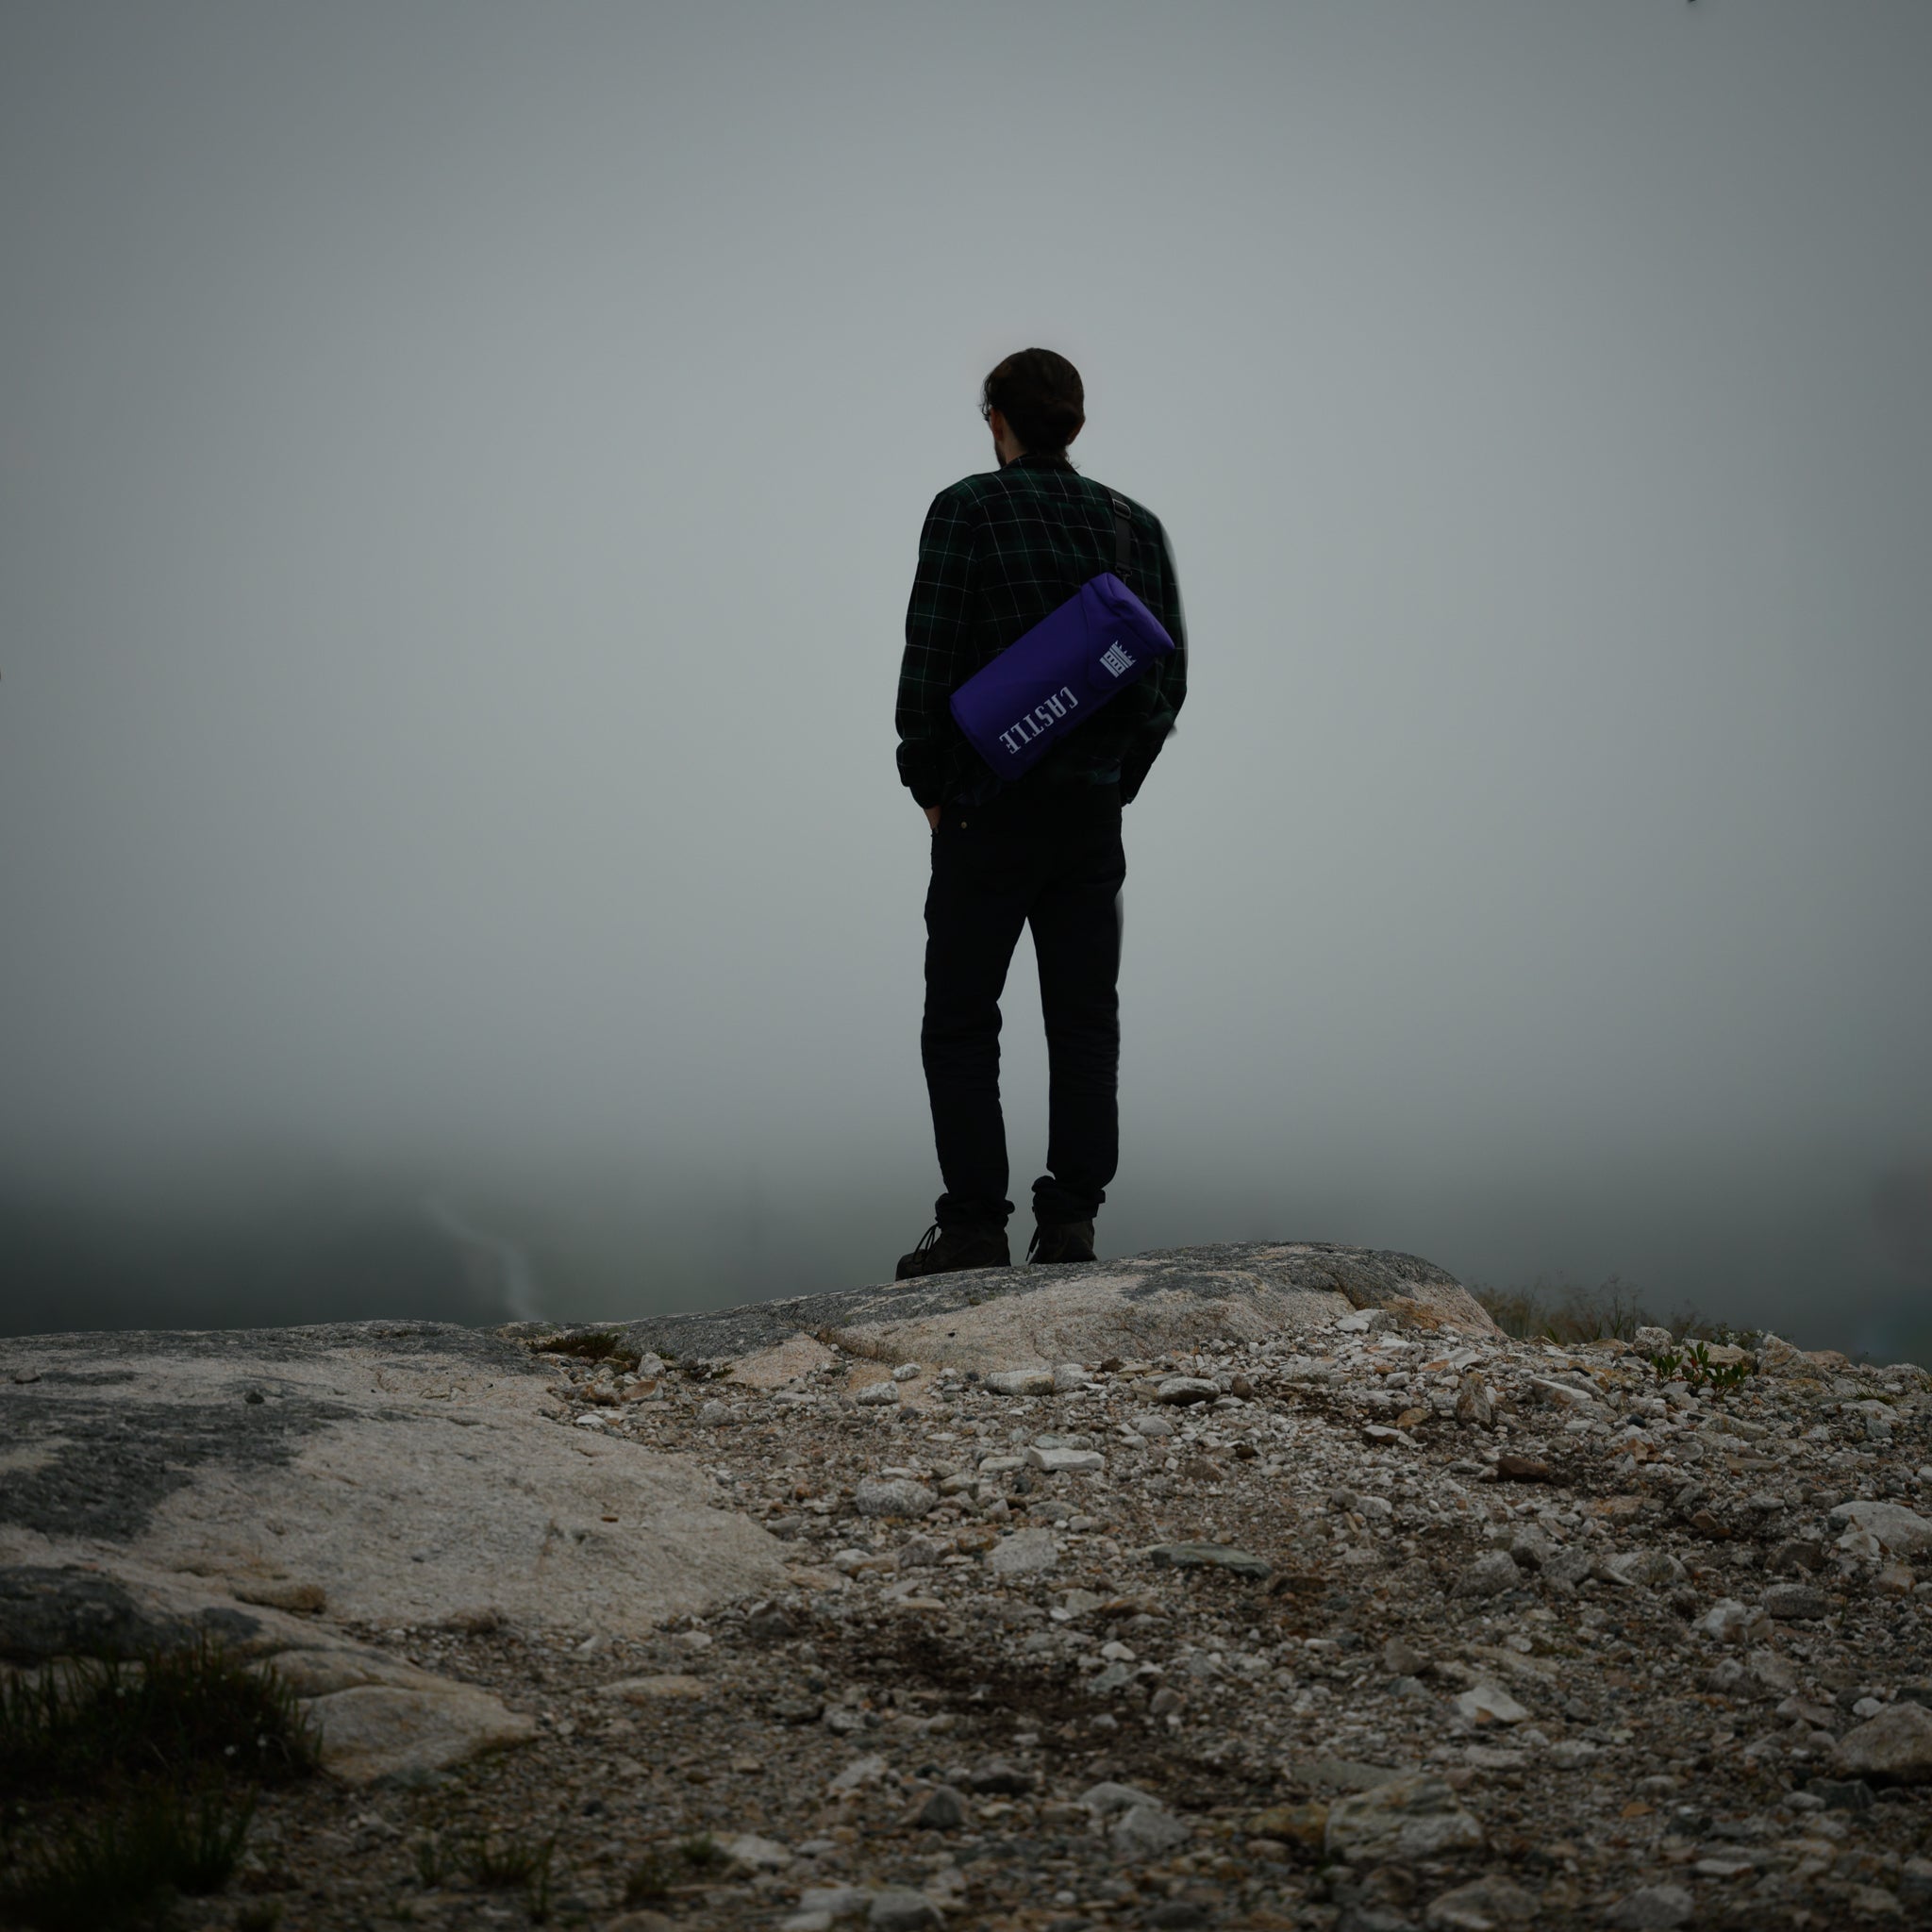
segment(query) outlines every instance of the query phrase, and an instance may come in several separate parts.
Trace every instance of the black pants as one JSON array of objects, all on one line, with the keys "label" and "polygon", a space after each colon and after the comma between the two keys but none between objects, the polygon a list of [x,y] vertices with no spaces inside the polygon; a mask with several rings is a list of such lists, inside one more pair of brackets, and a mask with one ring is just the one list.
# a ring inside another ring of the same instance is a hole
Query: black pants
[{"label": "black pants", "polygon": [[921,1041],[944,1191],[935,1208],[941,1225],[976,1221],[1003,1226],[1012,1210],[999,1083],[1000,996],[1023,924],[1030,925],[1037,956],[1050,1075],[1048,1168],[1034,1184],[1035,1215],[1048,1224],[1087,1220],[1096,1212],[1118,1165],[1119,964],[1124,862],[1118,786],[1089,786],[1056,794],[1008,791],[984,806],[947,805],[932,837],[932,879],[926,901],[925,1002]]}]

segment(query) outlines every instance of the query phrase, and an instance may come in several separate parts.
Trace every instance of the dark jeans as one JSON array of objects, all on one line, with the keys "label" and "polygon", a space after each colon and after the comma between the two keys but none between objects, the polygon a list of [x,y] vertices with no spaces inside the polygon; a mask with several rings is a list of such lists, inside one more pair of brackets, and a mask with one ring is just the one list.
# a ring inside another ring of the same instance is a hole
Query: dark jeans
[{"label": "dark jeans", "polygon": [[1008,1157],[999,1092],[1000,996],[1023,924],[1030,925],[1038,962],[1050,1075],[1048,1173],[1034,1182],[1034,1212],[1044,1223],[1082,1222],[1096,1213],[1118,1164],[1120,897],[1125,874],[1118,786],[1086,786],[1062,793],[1004,792],[987,805],[948,804],[932,837],[932,880],[926,899],[925,1002],[921,1041],[944,1191],[935,1208],[941,1225],[975,1221],[1004,1226],[1009,1214]]}]

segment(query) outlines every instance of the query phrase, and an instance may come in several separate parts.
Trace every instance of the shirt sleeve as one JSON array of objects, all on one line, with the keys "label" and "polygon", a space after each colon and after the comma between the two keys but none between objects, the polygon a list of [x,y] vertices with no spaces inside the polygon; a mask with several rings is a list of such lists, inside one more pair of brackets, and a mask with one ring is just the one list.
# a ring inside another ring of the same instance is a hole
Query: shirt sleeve
[{"label": "shirt sleeve", "polygon": [[975,527],[972,506],[951,490],[935,498],[922,529],[915,577],[908,604],[896,708],[898,774],[923,808],[943,803],[942,765],[952,724],[948,700],[966,670],[974,608]]},{"label": "shirt sleeve", "polygon": [[1174,727],[1187,690],[1189,646],[1184,613],[1171,541],[1164,526],[1155,520],[1159,540],[1158,570],[1158,613],[1176,647],[1173,655],[1157,665],[1147,680],[1153,687],[1145,719],[1123,759],[1121,783],[1124,802],[1130,802],[1139,791],[1152,765]]}]

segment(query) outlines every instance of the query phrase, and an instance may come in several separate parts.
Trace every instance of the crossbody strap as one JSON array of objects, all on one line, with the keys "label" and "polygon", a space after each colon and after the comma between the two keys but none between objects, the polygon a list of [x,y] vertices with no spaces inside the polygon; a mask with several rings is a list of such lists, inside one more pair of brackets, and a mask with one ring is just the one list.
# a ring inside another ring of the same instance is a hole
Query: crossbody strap
[{"label": "crossbody strap", "polygon": [[1126,501],[1116,493],[1108,492],[1115,516],[1115,545],[1114,575],[1124,581],[1128,574],[1131,542],[1130,509]]}]

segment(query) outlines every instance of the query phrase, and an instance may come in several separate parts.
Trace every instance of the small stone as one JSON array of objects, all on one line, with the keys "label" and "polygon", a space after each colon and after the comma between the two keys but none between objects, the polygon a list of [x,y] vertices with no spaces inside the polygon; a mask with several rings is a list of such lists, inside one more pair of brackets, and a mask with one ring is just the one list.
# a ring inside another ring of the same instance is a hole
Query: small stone
[{"label": "small stone", "polygon": [[1723,1598],[1692,1626],[1721,1641],[1733,1643],[1759,1640],[1768,1632],[1769,1624],[1762,1610],[1754,1607],[1749,1608],[1735,1599]]},{"label": "small stone", "polygon": [[1493,1424],[1493,1397],[1480,1373],[1470,1371],[1461,1374],[1455,1399],[1455,1413],[1458,1421],[1466,1424],[1487,1429]]},{"label": "small stone", "polygon": [[896,1365],[891,1372],[891,1379],[896,1383],[906,1383],[917,1379],[921,1374],[921,1367],[917,1362],[908,1361]]},{"label": "small stone", "polygon": [[1164,1857],[1188,1841],[1191,1835],[1188,1826],[1172,1814],[1155,1805],[1139,1805],[1122,1813],[1108,1835],[1117,1857],[1127,1860]]},{"label": "small stone", "polygon": [[888,1768],[883,1755],[870,1754],[852,1760],[829,1782],[828,1790],[835,1794],[859,1790],[876,1782],[883,1777]]},{"label": "small stone", "polygon": [[1429,1857],[1450,1851],[1480,1848],[1485,1841],[1481,1824],[1461,1806],[1449,1783],[1437,1775],[1422,1774],[1395,1778],[1368,1790],[1341,1798],[1329,1810],[1325,1838],[1326,1850],[1364,1863]]},{"label": "small stone", "polygon": [[1015,1796],[1024,1795],[1033,1789],[1034,1779],[1031,1774],[996,1757],[968,1774],[964,1781],[972,1790],[979,1793]]},{"label": "small stone", "polygon": [[1457,1579],[1451,1592],[1452,1596],[1485,1598],[1520,1587],[1524,1580],[1518,1565],[1507,1551],[1491,1551],[1480,1558]]},{"label": "small stone", "polygon": [[940,1785],[929,1793],[916,1814],[914,1822],[919,1827],[945,1831],[957,1830],[965,1825],[970,1818],[970,1807],[964,1794],[950,1785]]},{"label": "small stone", "polygon": [[1541,1905],[1537,1897],[1503,1875],[1491,1875],[1441,1894],[1429,1904],[1424,1922],[1429,1932],[1505,1932],[1505,1928],[1529,1924],[1537,1916]]},{"label": "small stone", "polygon": [[1807,1794],[1816,1799],[1827,1809],[1862,1813],[1873,1809],[1874,1795],[1871,1786],[1862,1779],[1837,1780],[1813,1777],[1807,1789]]},{"label": "small stone", "polygon": [[708,1426],[721,1424],[729,1421],[729,1412],[723,1401],[713,1400],[706,1401],[700,1407],[695,1420],[699,1424]]},{"label": "small stone", "polygon": [[1883,1887],[1855,1884],[1851,1889],[1849,1902],[1855,1913],[1863,1918],[1899,1917],[1901,1913],[1900,1902],[1896,1894]]},{"label": "small stone", "polygon": [[1686,1924],[1691,1918],[1695,1906],[1690,1892],[1681,1886],[1666,1883],[1640,1889],[1624,1895],[1606,1913],[1605,1924],[1618,1932],[1664,1932]]},{"label": "small stone", "polygon": [[1932,1713],[1917,1703],[1894,1703],[1850,1732],[1838,1744],[1838,1767],[1855,1777],[1902,1783],[1932,1782]]},{"label": "small stone", "polygon": [[1127,1426],[1143,1439],[1171,1439],[1175,1433],[1175,1425],[1171,1418],[1158,1413],[1147,1413],[1135,1418]]},{"label": "small stone", "polygon": [[1607,1558],[1599,1572],[1607,1579],[1626,1586],[1667,1589],[1688,1582],[1688,1573],[1682,1563],[1667,1552],[1652,1548],[1624,1553]]},{"label": "small stone", "polygon": [[1272,1574],[1273,1566],[1263,1558],[1233,1546],[1202,1542],[1183,1542],[1154,1546],[1146,1553],[1155,1567],[1182,1569],[1219,1568],[1242,1576],[1262,1579]]},{"label": "small stone", "polygon": [[1823,1591],[1809,1584],[1774,1585],[1764,1591],[1761,1599],[1762,1607],[1769,1617],[1778,1621],[1818,1621],[1828,1615],[1829,1604]]},{"label": "small stone", "polygon": [[791,1851],[780,1842],[753,1834],[743,1834],[730,1840],[724,1848],[730,1862],[741,1870],[751,1873],[782,1871],[793,1862]]},{"label": "small stone", "polygon": [[1251,1816],[1247,1823],[1247,1830],[1251,1836],[1299,1845],[1305,1849],[1319,1852],[1324,1846],[1328,1808],[1324,1803],[1276,1806]]},{"label": "small stone", "polygon": [[937,1905],[921,1891],[891,1886],[873,1895],[865,1923],[880,1932],[917,1932],[917,1928],[938,1925],[943,1922]]},{"label": "small stone", "polygon": [[1221,1393],[1218,1384],[1207,1378],[1183,1375],[1170,1375],[1159,1380],[1155,1391],[1155,1401],[1164,1405],[1187,1405],[1218,1399]]},{"label": "small stone", "polygon": [[938,1500],[936,1492],[924,1484],[904,1477],[881,1478],[867,1477],[857,1485],[853,1500],[855,1509],[863,1516],[924,1517],[935,1507]]},{"label": "small stone", "polygon": [[1391,1637],[1385,1642],[1381,1655],[1382,1669],[1393,1677],[1414,1676],[1424,1669],[1427,1659],[1402,1637]]},{"label": "small stone", "polygon": [[1601,1746],[1587,1739],[1567,1739],[1551,1745],[1547,1760],[1557,1770],[1572,1771],[1580,1769],[1593,1760],[1600,1753]]},{"label": "small stone", "polygon": [[988,1573],[1000,1576],[1032,1574],[1050,1570],[1057,1565],[1058,1558],[1053,1532],[1043,1529],[1026,1529],[1014,1532],[996,1544],[984,1559]]},{"label": "small stone", "polygon": [[866,1912],[871,1895],[860,1888],[850,1886],[807,1887],[801,1893],[799,1904],[802,1912],[823,1913],[828,1922],[858,1918]]},{"label": "small stone", "polygon": [[1032,1447],[1027,1451],[1027,1460],[1033,1468],[1051,1474],[1092,1474],[1104,1471],[1106,1467],[1105,1455],[1100,1451],[1065,1448],[1045,1448]]},{"label": "small stone", "polygon": [[665,1674],[623,1679],[605,1687],[606,1693],[641,1706],[668,1702],[703,1700],[709,1692],[706,1679],[688,1674]]},{"label": "small stone", "polygon": [[1110,1817],[1138,1807],[1158,1807],[1158,1800],[1140,1789],[1116,1781],[1102,1781],[1088,1789],[1076,1802],[1101,1818]]},{"label": "small stone", "polygon": [[868,1407],[893,1407],[899,1405],[901,1399],[898,1388],[891,1380],[871,1383],[858,1391],[853,1398],[858,1405]]},{"label": "small stone", "polygon": [[1514,1454],[1507,1453],[1500,1456],[1493,1467],[1494,1480],[1534,1483],[1549,1483],[1555,1479],[1549,1463],[1539,1458]]},{"label": "small stone", "polygon": [[1674,1350],[1674,1339],[1670,1331],[1660,1326],[1647,1324],[1637,1327],[1632,1338],[1632,1346],[1638,1354],[1651,1356]]},{"label": "small stone", "polygon": [[1457,1695],[1451,1702],[1452,1709],[1468,1723],[1482,1725],[1518,1724],[1528,1718],[1531,1713],[1506,1691],[1494,1686],[1482,1685]]},{"label": "small stone", "polygon": [[1076,1363],[1056,1365],[1053,1373],[1054,1391],[1058,1393],[1074,1392],[1091,1385],[1092,1377],[1083,1365]]},{"label": "small stone", "polygon": [[1054,1374],[1044,1367],[994,1372],[985,1377],[984,1386],[993,1392],[1009,1396],[1037,1396],[1054,1393]]}]

